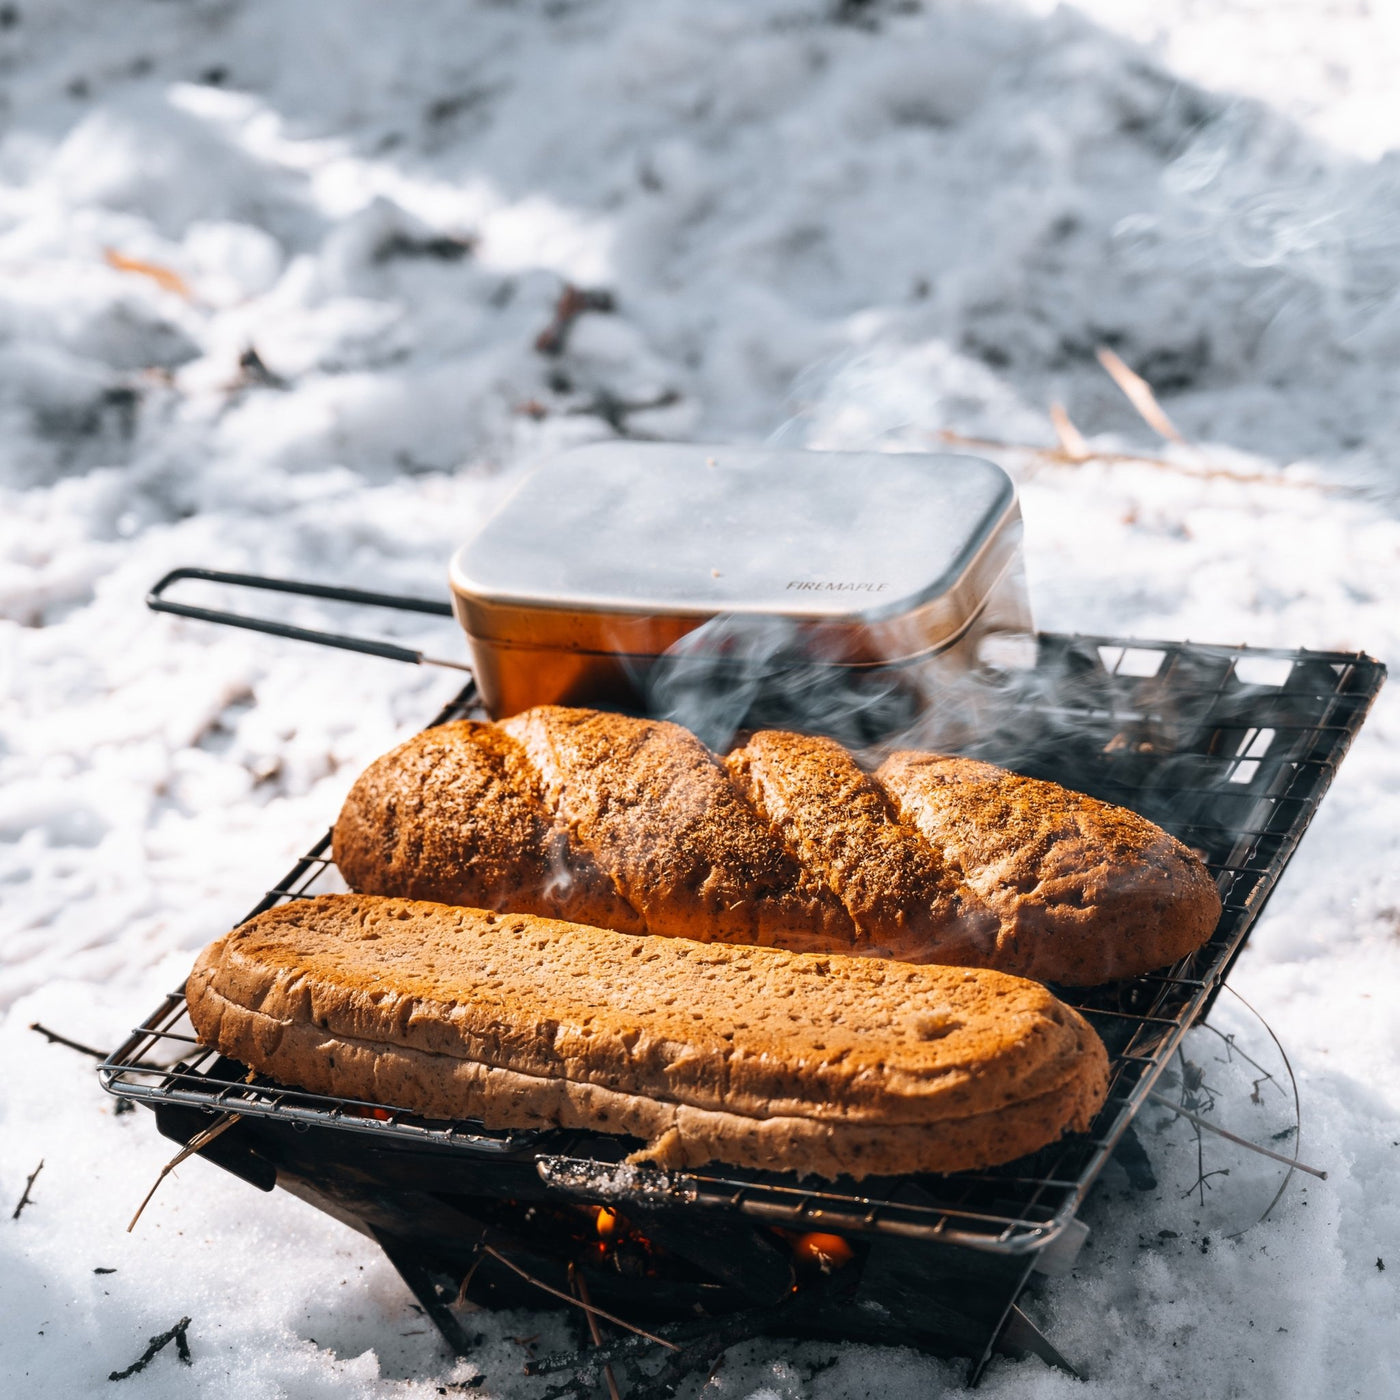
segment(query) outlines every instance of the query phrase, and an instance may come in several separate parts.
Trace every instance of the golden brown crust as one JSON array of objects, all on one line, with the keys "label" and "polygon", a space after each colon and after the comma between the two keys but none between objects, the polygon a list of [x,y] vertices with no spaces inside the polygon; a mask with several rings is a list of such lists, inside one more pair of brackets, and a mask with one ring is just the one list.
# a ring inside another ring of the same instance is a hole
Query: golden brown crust
[{"label": "golden brown crust", "polygon": [[926,962],[985,965],[994,953],[999,920],[940,854],[894,812],[884,792],[843,747],[830,739],[780,731],[761,731],[725,760],[730,775],[756,812],[782,840],[801,869],[821,873],[854,926],[849,951]]},{"label": "golden brown crust", "polygon": [[1218,891],[1206,868],[1180,842],[1136,813],[1060,787],[968,760],[902,750],[889,756],[875,775],[908,821],[957,868],[1002,921],[995,966],[1023,975],[1072,985],[1091,984],[1137,974],[1175,961],[1208,939],[1222,910]]},{"label": "golden brown crust", "polygon": [[631,936],[527,916],[347,894],[296,902],[265,912],[204,951],[186,988],[191,1018],[202,1041],[287,1084],[500,1127],[566,1126],[627,1133],[647,1141],[652,1159],[690,1166],[710,1159],[830,1175],[958,1169],[1009,1160],[1088,1122],[1102,1101],[1108,1061],[1088,1024],[1038,985],[997,973]]},{"label": "golden brown crust", "polygon": [[614,929],[812,951],[846,951],[997,968],[1070,985],[1097,983],[1162,967],[1207,941],[1221,907],[1210,874],[1179,842],[1131,812],[973,760],[906,752],[893,754],[872,777],[832,741],[773,731],[758,733],[723,765],[679,725],[546,705],[497,725],[464,721],[427,731],[372,765],[353,788],[335,828],[334,856],[347,882],[357,890],[573,919]]},{"label": "golden brown crust", "polygon": [[823,885],[792,860],[769,828],[737,795],[719,762],[692,733],[675,724],[585,709],[543,706],[501,723],[500,729],[519,741],[539,778],[545,799],[568,831],[571,847],[586,851],[612,878],[649,933],[695,937],[701,927],[711,939],[764,945],[792,929],[810,930],[827,946],[850,939],[849,922]]},{"label": "golden brown crust", "polygon": [[474,721],[462,721],[426,730],[371,764],[351,790],[334,829],[333,858],[349,884],[361,891],[558,917],[564,915],[625,931],[643,931],[645,924],[585,851],[572,841],[543,800],[536,775],[519,743],[499,725]]}]

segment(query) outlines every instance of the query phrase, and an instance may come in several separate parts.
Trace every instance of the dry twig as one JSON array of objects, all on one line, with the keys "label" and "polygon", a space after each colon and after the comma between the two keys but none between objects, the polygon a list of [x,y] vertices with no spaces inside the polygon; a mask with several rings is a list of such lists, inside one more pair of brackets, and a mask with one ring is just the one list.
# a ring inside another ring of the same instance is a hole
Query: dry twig
[{"label": "dry twig", "polygon": [[633,1333],[669,1350],[677,1352],[681,1350],[675,1343],[647,1331],[611,1313],[584,1303],[570,1294],[554,1288],[522,1268],[492,1246],[483,1244],[482,1251],[490,1255],[526,1281],[557,1298]]},{"label": "dry twig", "polygon": [[1322,1179],[1327,1179],[1327,1172],[1261,1146],[1235,1134],[1191,1112],[1155,1091],[1150,1091],[1147,1098],[1190,1122],[1197,1127],[1211,1132],[1249,1150]]},{"label": "dry twig", "polygon": [[[1077,466],[1089,463],[1143,465],[1199,480],[1225,480],[1248,485],[1267,485],[1316,490],[1328,494],[1356,494],[1345,486],[1283,477],[1259,472],[1238,472],[1204,463],[1196,466],[1144,453],[1093,450],[1069,417],[1062,403],[1052,401],[1048,413],[1057,438],[1057,446],[1011,442],[961,434],[941,429],[935,436],[949,445],[1028,454],[1035,463]],[[1099,347],[1096,353],[1100,363],[1140,415],[1160,435],[1199,454],[1201,450],[1185,440],[1159,404],[1149,384],[1108,347]]]},{"label": "dry twig", "polygon": [[1070,461],[1081,462],[1087,460],[1092,454],[1085,440],[1069,417],[1067,411],[1061,403],[1055,401],[1050,404],[1049,415],[1056,434],[1061,452]]},{"label": "dry twig", "polygon": [[616,431],[624,434],[628,432],[627,418],[631,414],[669,407],[680,401],[679,392],[670,389],[664,390],[649,399],[637,400],[623,400],[605,388],[597,392],[589,402],[571,408],[567,411],[572,415],[601,417]]},{"label": "dry twig", "polygon": [[[603,1340],[597,1320],[592,1308],[586,1281],[571,1262],[569,1268],[569,1275],[581,1301],[587,1310],[586,1315],[591,1338],[595,1347],[603,1346]],[[622,1400],[611,1364],[605,1361],[603,1371],[611,1400]]]},{"label": "dry twig", "polygon": [[565,286],[556,303],[551,323],[536,337],[535,346],[536,352],[549,356],[557,356],[563,353],[573,324],[581,314],[589,311],[610,312],[616,308],[611,292],[597,289],[581,289],[570,284]]},{"label": "dry twig", "polygon": [[231,1113],[223,1116],[210,1126],[194,1136],[163,1168],[133,1216],[127,1228],[128,1233],[132,1232],[148,1204],[166,1176],[187,1159],[241,1120],[241,1114]]},{"label": "dry twig", "polygon": [[37,1021],[29,1025],[29,1029],[42,1035],[52,1044],[56,1043],[84,1054],[100,1060],[105,1060],[108,1053],[76,1041],[49,1029]]},{"label": "dry twig", "polygon": [[146,1349],[140,1357],[124,1370],[110,1372],[109,1381],[117,1381],[144,1370],[161,1350],[173,1340],[176,1344],[179,1359],[187,1366],[193,1365],[187,1339],[187,1331],[191,1323],[191,1317],[185,1316],[167,1331],[151,1338]]},{"label": "dry twig", "polygon": [[30,1194],[33,1184],[45,1166],[42,1158],[38,1165],[27,1179],[25,1189],[12,1214],[12,1220],[17,1220],[26,1205],[33,1203]]},{"label": "dry twig", "polygon": [[174,293],[187,300],[193,300],[190,286],[179,273],[162,265],[127,256],[112,248],[104,248],[104,258],[108,265],[116,270],[136,274],[150,279],[164,290]]},{"label": "dry twig", "polygon": [[457,262],[469,256],[477,247],[477,239],[472,235],[441,234],[418,237],[401,230],[394,230],[375,247],[372,256],[374,262],[381,263],[397,258],[430,258],[445,262]]},{"label": "dry twig", "polygon": [[1099,362],[1142,418],[1159,434],[1171,441],[1184,444],[1185,440],[1162,409],[1147,381],[1133,371],[1117,354],[1107,347],[1101,346],[1095,351]]},{"label": "dry twig", "polygon": [[[44,1036],[50,1044],[59,1044],[104,1062],[111,1052],[104,1051],[87,1045],[53,1031],[38,1022],[29,1024],[29,1029]],[[165,1067],[151,1064],[145,1061],[131,1061],[125,1067],[129,1069],[163,1071]],[[118,1115],[132,1110],[135,1106],[130,1099],[118,1096],[115,1111]]]},{"label": "dry twig", "polygon": [[467,1294],[470,1284],[484,1256],[479,1252],[462,1280],[453,1305],[478,1309],[480,1305],[474,1304]]},{"label": "dry twig", "polygon": [[1312,490],[1327,494],[1353,494],[1352,489],[1344,485],[1297,479],[1257,472],[1247,473],[1206,465],[1198,467],[1143,453],[1090,450],[1088,457],[1078,458],[1061,448],[960,434],[951,430],[939,430],[935,437],[946,444],[992,451],[1023,453],[1042,463],[1075,467],[1092,463],[1107,465],[1143,465],[1199,480],[1223,480],[1246,485],[1263,485]]}]

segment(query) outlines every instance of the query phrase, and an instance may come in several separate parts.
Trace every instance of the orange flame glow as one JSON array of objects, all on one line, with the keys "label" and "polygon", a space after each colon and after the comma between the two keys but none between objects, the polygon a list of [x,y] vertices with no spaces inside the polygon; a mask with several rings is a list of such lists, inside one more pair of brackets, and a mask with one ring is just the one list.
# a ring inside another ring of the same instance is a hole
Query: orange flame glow
[{"label": "orange flame glow", "polygon": [[599,1206],[597,1210],[595,1224],[596,1231],[600,1239],[606,1242],[612,1239],[619,1229],[619,1218],[616,1212],[605,1206]]},{"label": "orange flame glow", "polygon": [[799,1234],[793,1241],[794,1254],[801,1260],[816,1264],[826,1273],[839,1269],[851,1261],[854,1251],[845,1239],[837,1235],[819,1232]]}]

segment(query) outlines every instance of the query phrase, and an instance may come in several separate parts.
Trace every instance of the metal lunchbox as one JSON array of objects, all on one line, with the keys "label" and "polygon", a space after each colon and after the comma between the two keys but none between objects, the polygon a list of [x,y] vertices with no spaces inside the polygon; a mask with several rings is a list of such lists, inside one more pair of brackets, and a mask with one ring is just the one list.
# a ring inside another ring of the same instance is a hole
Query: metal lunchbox
[{"label": "metal lunchbox", "polygon": [[[1020,515],[1014,484],[998,466],[973,456],[820,452],[615,441],[576,448],[543,461],[449,563],[451,603],[193,568],[174,569],[153,588],[147,603],[159,610],[406,661],[471,669],[486,711],[498,719],[542,703],[603,705],[677,719],[720,748],[741,728],[782,725],[821,730],[856,746],[920,725],[927,738],[930,712],[954,722],[991,640],[1027,636],[1032,627],[1022,568]],[[467,634],[471,667],[387,640],[371,640],[174,601],[164,595],[177,581],[190,580],[455,618]]]},{"label": "metal lunchbox", "polygon": [[452,609],[466,633],[483,704],[497,718],[542,703],[618,705],[677,718],[717,740],[759,710],[764,721],[800,718],[818,694],[833,716],[883,715],[876,727],[896,727],[917,707],[935,662],[971,665],[988,634],[1027,634],[1032,627],[1021,562],[1021,520],[1014,484],[995,464],[971,456],[796,451],[611,441],[569,450],[540,464],[451,560]]}]

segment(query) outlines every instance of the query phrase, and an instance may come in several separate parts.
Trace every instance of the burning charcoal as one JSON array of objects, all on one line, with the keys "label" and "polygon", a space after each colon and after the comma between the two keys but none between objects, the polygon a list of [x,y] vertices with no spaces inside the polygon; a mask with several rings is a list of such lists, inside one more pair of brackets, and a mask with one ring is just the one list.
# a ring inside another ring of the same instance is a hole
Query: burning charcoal
[{"label": "burning charcoal", "polygon": [[815,1265],[824,1274],[829,1274],[844,1267],[852,1261],[854,1254],[852,1247],[842,1236],[819,1232],[810,1232],[796,1236],[792,1241],[794,1255],[801,1261]]}]

